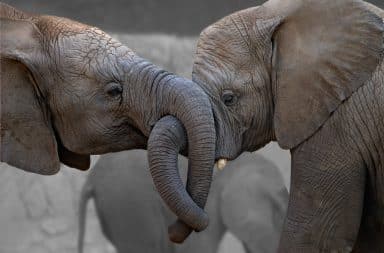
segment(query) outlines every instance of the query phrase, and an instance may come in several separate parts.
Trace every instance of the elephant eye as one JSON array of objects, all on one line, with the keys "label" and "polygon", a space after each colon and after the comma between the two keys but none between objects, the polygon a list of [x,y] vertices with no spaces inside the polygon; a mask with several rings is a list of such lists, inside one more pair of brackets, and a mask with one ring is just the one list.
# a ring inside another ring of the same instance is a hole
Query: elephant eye
[{"label": "elephant eye", "polygon": [[229,90],[225,90],[222,95],[222,100],[225,105],[228,106],[234,105],[237,101],[237,97],[236,96],[233,92]]},{"label": "elephant eye", "polygon": [[109,83],[108,83],[105,88],[106,91],[109,96],[114,97],[118,96],[122,94],[123,89],[121,85],[121,84],[113,82]]}]

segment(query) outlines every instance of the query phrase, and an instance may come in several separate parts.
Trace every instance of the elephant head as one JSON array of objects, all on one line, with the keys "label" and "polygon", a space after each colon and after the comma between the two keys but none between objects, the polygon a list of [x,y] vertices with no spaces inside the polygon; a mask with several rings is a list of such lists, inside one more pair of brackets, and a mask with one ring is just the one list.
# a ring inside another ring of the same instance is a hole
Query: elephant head
[{"label": "elephant head", "polygon": [[246,9],[225,17],[207,28],[200,34],[193,69],[193,81],[199,84],[210,97],[214,113],[217,137],[216,159],[235,159],[242,151],[254,151],[272,141],[277,141],[282,148],[291,149],[303,142],[317,131],[337,108],[344,101],[370,78],[380,62],[383,51],[383,20],[370,11],[365,2],[350,0],[330,1],[300,0],[270,0],[261,6]]},{"label": "elephant head", "polygon": [[[199,86],[188,80],[177,76],[162,69],[141,58],[128,48],[97,28],[59,17],[27,14],[4,4],[0,4],[1,28],[0,44],[1,74],[1,161],[27,171],[47,175],[57,173],[61,163],[83,170],[89,167],[90,155],[132,149],[146,148],[149,139],[151,164],[150,168],[159,191],[172,210],[190,226],[198,231],[207,226],[207,217],[203,210],[209,187],[214,160],[215,138],[216,137],[211,106],[208,98]],[[176,164],[168,162],[177,159],[178,152],[184,148],[190,159],[190,176],[187,188],[188,194],[180,181]],[[157,138],[150,134],[155,130]]]},{"label": "elephant head", "polygon": [[372,11],[372,6],[357,0],[325,0],[321,1],[311,0],[269,0],[264,5],[240,11],[225,17],[207,28],[200,34],[193,69],[192,78],[194,82],[199,84],[210,98],[213,110],[217,135],[215,160],[233,160],[245,151],[255,151],[271,141],[277,141],[282,148],[292,150],[317,132],[341,104],[371,78],[372,74],[380,63],[383,55],[383,20]]}]

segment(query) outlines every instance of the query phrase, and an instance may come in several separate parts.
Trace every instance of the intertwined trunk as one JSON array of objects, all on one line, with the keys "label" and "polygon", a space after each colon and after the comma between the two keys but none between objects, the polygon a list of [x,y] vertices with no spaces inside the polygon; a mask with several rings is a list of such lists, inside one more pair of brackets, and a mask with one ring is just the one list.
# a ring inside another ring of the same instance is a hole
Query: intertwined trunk
[{"label": "intertwined trunk", "polygon": [[[148,149],[149,165],[156,186],[161,196],[175,214],[179,217],[179,221],[170,228],[171,240],[178,242],[183,241],[192,229],[198,231],[205,229],[208,224],[208,218],[203,209],[205,205],[209,191],[214,163],[216,139],[214,120],[211,105],[207,95],[203,92],[199,86],[187,79],[175,76],[160,69],[147,62],[142,62],[136,65],[141,68],[141,78],[145,78],[142,87],[144,96],[137,104],[151,108],[151,112],[141,117],[145,119],[142,125],[153,125],[151,129],[143,130],[149,133]],[[178,173],[177,162],[177,155],[183,148],[187,148],[189,163],[189,169],[186,189],[183,185]],[[157,116],[156,121],[152,123],[153,115]],[[145,111],[141,107],[139,111]]]}]

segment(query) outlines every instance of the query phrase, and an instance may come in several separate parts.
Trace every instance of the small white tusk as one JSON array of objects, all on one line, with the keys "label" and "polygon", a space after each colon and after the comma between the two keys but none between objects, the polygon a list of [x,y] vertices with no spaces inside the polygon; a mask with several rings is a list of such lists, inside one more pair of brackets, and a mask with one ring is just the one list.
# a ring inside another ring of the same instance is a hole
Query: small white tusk
[{"label": "small white tusk", "polygon": [[227,164],[227,160],[225,159],[219,159],[216,164],[216,165],[218,169],[219,170],[223,170],[224,168]]}]

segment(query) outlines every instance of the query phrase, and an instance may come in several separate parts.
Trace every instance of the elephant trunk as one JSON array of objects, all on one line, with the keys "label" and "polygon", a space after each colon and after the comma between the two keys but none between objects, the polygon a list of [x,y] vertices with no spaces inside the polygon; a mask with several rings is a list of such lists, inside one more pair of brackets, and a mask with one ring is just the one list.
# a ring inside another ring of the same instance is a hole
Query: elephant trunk
[{"label": "elephant trunk", "polygon": [[[149,136],[148,147],[149,166],[155,183],[161,196],[180,219],[169,229],[171,238],[174,242],[181,242],[186,238],[192,229],[199,231],[204,229],[208,224],[208,218],[203,209],[207,199],[212,177],[215,156],[216,136],[214,120],[211,104],[207,95],[198,85],[188,79],[182,78],[165,71],[142,58],[134,55],[127,61],[123,60],[121,64],[126,74],[127,82],[135,88],[125,90],[126,101],[133,101],[129,105],[128,112],[131,118],[133,126],[146,136]],[[187,152],[189,160],[188,176],[186,190],[178,174],[177,162],[177,155],[181,150],[183,145],[188,146]],[[174,116],[173,121],[169,118],[164,116]]]},{"label": "elephant trunk", "polygon": [[[150,166],[150,171],[157,189],[166,203],[174,213],[190,227],[197,229],[204,229],[208,224],[208,215],[195,203],[187,192],[180,177],[178,166],[178,154],[182,149],[186,148],[187,142],[187,138],[184,127],[178,119],[172,116],[165,116],[156,123],[150,135],[148,142],[148,159]],[[177,234],[172,234],[171,238],[173,242],[176,240]],[[190,229],[188,234],[193,230]]]},{"label": "elephant trunk", "polygon": [[[210,102],[206,94],[192,81],[171,75],[162,78],[158,85],[156,97],[161,100],[156,103],[162,106],[160,116],[171,115],[175,118],[166,117],[157,122],[151,133],[148,144],[149,165],[155,182],[161,196],[180,219],[169,228],[170,239],[175,242],[182,242],[189,234],[192,229],[200,231],[206,228],[208,224],[208,218],[203,209],[207,199],[211,182],[215,156],[216,137],[213,114]],[[177,161],[177,155],[183,147],[186,138],[188,146],[188,155],[189,161],[186,191],[178,174]],[[184,127],[186,132],[180,131]]]}]

